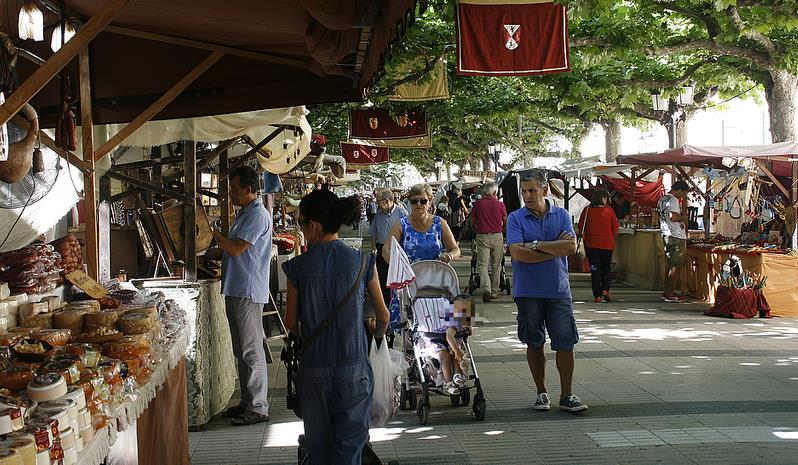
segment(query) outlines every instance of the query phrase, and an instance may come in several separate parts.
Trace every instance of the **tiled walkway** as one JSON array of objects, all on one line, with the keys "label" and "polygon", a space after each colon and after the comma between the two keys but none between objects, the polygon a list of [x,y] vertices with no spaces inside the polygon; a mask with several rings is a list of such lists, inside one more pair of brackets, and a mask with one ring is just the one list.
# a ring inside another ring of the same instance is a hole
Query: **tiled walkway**
[{"label": "tiled walkway", "polygon": [[[571,277],[581,341],[578,345],[575,390],[590,407],[588,412],[579,416],[560,411],[538,412],[531,410],[535,390],[525,360],[525,349],[516,339],[515,306],[507,295],[490,304],[478,304],[485,323],[476,329],[472,345],[488,401],[487,419],[477,423],[469,408],[452,408],[447,398],[434,398],[430,424],[421,428],[413,411],[401,411],[389,427],[371,430],[372,443],[383,461],[397,460],[402,464],[683,464],[798,464],[798,320],[788,318],[767,320],[726,320],[702,316],[703,304],[668,304],[660,302],[658,293],[619,286],[612,291],[616,301],[609,304],[593,304],[586,275]],[[270,365],[271,423],[237,429],[218,417],[202,432],[190,433],[193,464],[296,464],[296,439],[303,426],[285,407],[285,367]],[[549,391],[556,394],[560,390],[553,361],[548,364]],[[468,261],[459,261],[456,267],[462,280],[468,276]]]}]

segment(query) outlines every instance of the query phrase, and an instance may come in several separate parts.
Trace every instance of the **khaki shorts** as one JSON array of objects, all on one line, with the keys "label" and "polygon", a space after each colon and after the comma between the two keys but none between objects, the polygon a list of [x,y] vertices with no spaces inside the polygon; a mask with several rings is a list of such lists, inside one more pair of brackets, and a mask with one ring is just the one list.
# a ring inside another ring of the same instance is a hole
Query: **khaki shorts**
[{"label": "khaki shorts", "polygon": [[686,251],[686,239],[681,239],[670,236],[663,236],[665,254],[668,260],[670,268],[681,267],[685,263]]}]

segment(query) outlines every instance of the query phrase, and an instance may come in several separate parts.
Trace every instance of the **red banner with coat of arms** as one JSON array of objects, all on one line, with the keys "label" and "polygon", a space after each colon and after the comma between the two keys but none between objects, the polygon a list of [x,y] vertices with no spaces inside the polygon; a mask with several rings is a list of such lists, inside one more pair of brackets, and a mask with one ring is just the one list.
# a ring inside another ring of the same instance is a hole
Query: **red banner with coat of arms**
[{"label": "red banner with coat of arms", "polygon": [[542,0],[460,0],[457,5],[456,25],[457,33],[457,75],[505,76],[522,76],[546,74],[570,71],[569,57],[567,12],[565,6]]},{"label": "red banner with coat of arms", "polygon": [[392,112],[386,109],[376,108],[367,108],[350,110],[349,133],[350,138],[357,139],[367,139],[386,140],[416,138],[430,135],[424,111],[418,110],[409,110]]},{"label": "red banner with coat of arms", "polygon": [[390,157],[389,148],[385,147],[378,147],[342,142],[340,144],[342,154],[348,164],[367,165],[385,163],[390,162]]}]

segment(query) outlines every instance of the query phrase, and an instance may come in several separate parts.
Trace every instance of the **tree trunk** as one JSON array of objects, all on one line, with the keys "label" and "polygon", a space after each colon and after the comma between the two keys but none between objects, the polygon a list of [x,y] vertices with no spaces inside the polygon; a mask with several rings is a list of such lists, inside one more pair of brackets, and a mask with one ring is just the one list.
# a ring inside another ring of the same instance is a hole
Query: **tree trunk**
[{"label": "tree trunk", "polygon": [[765,85],[766,97],[769,107],[770,129],[773,143],[797,140],[795,127],[796,123],[796,86],[798,86],[798,75],[792,74],[786,71],[778,70],[773,70],[769,72],[772,82]]},{"label": "tree trunk", "polygon": [[602,162],[609,162],[615,160],[621,153],[621,125],[620,121],[616,119],[617,120],[603,121],[601,124],[605,133],[605,153]]},{"label": "tree trunk", "polygon": [[491,159],[490,155],[486,154],[482,156],[482,160],[481,158],[483,169],[483,171],[493,171],[493,163]]},{"label": "tree trunk", "polygon": [[684,120],[679,122],[676,129],[676,147],[680,147],[687,144],[689,123],[690,123],[690,116],[686,116]]}]

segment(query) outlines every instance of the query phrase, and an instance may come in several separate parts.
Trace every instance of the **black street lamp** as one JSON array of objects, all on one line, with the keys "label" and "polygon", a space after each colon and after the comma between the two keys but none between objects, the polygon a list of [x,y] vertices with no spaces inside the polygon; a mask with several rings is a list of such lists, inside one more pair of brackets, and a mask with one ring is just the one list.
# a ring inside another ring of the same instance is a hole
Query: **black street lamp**
[{"label": "black street lamp", "polygon": [[495,165],[495,170],[497,174],[500,170],[499,163],[502,150],[502,145],[499,143],[491,141],[488,146],[488,150],[491,158]]},{"label": "black street lamp", "polygon": [[443,165],[443,161],[441,157],[435,157],[434,162],[434,163],[436,170],[436,177],[439,182],[441,179],[441,169]]},{"label": "black street lamp", "polygon": [[690,82],[681,88],[679,95],[675,98],[664,98],[658,90],[653,90],[651,94],[652,100],[652,106],[655,111],[664,111],[667,115],[667,124],[669,131],[669,148],[676,148],[677,140],[677,126],[686,120],[686,112],[683,110],[694,103],[694,93],[695,85]]}]

